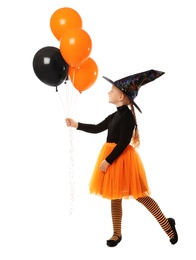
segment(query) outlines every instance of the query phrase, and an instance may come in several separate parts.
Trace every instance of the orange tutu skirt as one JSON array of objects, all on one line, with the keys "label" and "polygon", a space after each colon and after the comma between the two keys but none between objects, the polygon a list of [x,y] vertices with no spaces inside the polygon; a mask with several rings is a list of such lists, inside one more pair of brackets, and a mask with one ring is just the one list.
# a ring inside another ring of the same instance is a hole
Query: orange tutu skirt
[{"label": "orange tutu skirt", "polygon": [[139,155],[135,149],[130,145],[128,145],[121,155],[109,166],[106,173],[102,172],[99,168],[101,163],[111,152],[116,145],[115,143],[105,143],[102,148],[98,156],[96,164],[89,184],[90,192],[92,194],[100,195],[104,198],[112,199],[119,199],[126,198],[124,199],[134,198],[136,199],[140,197],[147,196],[150,194],[144,167]]}]

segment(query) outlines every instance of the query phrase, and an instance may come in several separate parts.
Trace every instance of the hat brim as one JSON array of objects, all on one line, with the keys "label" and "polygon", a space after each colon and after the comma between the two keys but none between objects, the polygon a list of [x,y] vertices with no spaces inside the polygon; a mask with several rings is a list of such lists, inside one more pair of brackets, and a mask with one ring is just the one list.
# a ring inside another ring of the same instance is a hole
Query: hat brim
[{"label": "hat brim", "polygon": [[115,84],[111,79],[110,79],[104,76],[102,76],[103,78],[112,84],[116,85]]},{"label": "hat brim", "polygon": [[[142,112],[140,108],[139,108],[137,104],[132,100],[134,99],[132,99],[129,97],[128,97],[132,103],[138,110],[141,114]],[[116,86],[115,82],[108,78],[104,76],[102,76],[102,77],[113,85],[115,85],[118,89],[118,86]]]}]

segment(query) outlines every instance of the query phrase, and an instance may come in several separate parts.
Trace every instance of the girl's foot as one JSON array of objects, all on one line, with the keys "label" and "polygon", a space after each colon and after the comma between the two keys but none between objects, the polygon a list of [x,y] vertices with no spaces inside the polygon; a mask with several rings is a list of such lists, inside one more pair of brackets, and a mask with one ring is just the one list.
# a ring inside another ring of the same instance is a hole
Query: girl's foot
[{"label": "girl's foot", "polygon": [[122,235],[118,236],[120,235],[114,234],[110,239],[105,242],[107,242],[107,246],[111,247],[115,247],[122,239]]},{"label": "girl's foot", "polygon": [[178,241],[178,236],[175,226],[175,220],[172,218],[168,218],[169,223],[171,227],[171,229],[167,232],[170,238],[171,245],[172,244],[176,244]]}]

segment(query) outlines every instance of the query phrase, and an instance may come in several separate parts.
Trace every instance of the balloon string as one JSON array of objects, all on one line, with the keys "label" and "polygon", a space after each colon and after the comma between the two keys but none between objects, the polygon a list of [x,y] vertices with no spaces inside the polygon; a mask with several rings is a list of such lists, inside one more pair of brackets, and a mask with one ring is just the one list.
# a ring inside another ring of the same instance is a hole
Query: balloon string
[{"label": "balloon string", "polygon": [[[74,155],[73,136],[73,128],[71,127],[69,127],[69,178],[69,182],[70,196],[69,215],[70,217],[73,213],[74,202],[75,196],[75,183],[74,160]],[[69,105],[68,112],[69,114],[67,115],[72,115],[73,111],[74,110],[77,98],[78,95],[74,95],[74,89],[69,86],[67,98],[68,98],[67,104]]]},{"label": "balloon string", "polygon": [[69,130],[69,138],[70,142],[69,151],[69,172],[68,170],[69,174],[68,176],[69,180],[69,192],[70,196],[69,209],[69,215],[70,217],[73,213],[73,207],[75,196],[75,185],[74,163],[74,154],[73,137],[73,128],[70,127]]},{"label": "balloon string", "polygon": [[[70,217],[73,213],[73,209],[75,196],[75,188],[74,160],[74,154],[73,135],[73,128],[69,127],[69,133],[68,131],[69,141],[69,158],[68,173],[69,193],[69,215]],[[66,103],[64,103],[64,99],[61,96],[59,92],[57,92],[64,110],[66,118],[67,117],[69,117],[72,113],[75,107],[76,102],[77,98],[78,95],[75,95],[76,89],[72,88],[74,87],[70,85],[72,84],[66,84],[65,91],[65,97]]]},{"label": "balloon string", "polygon": [[61,94],[60,96],[59,91],[57,92],[61,103],[64,111],[66,117],[67,110],[62,99]]},{"label": "balloon string", "polygon": [[69,84],[67,84],[65,91],[65,102],[64,99],[59,92],[60,91],[57,91],[58,95],[64,111],[66,117],[70,116],[73,112],[75,108],[76,103],[78,95],[81,92],[77,92],[77,90],[73,88],[74,87]]},{"label": "balloon string", "polygon": [[73,113],[75,106],[78,95],[78,93],[74,87],[70,84],[67,84],[66,89],[66,109],[67,113],[69,116]]}]

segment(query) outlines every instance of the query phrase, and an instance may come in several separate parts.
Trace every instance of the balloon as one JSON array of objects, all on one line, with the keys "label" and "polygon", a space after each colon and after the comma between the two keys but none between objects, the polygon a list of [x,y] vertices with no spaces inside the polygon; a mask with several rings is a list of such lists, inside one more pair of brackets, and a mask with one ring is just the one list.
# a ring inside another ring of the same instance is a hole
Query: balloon
[{"label": "balloon", "polygon": [[50,86],[57,86],[59,85],[67,78],[68,74],[69,65],[66,63],[61,54],[59,49],[54,47],[49,46],[41,49],[34,55],[33,62],[33,68],[36,75],[42,82]]},{"label": "balloon", "polygon": [[92,46],[92,42],[90,37],[88,33],[82,29],[78,29],[74,28],[76,29],[70,29],[65,32],[62,37],[60,43],[60,50],[62,55],[64,59],[69,65],[73,67],[77,67],[81,65],[89,56],[91,52]]},{"label": "balloon", "polygon": [[88,89],[93,85],[96,80],[98,76],[98,67],[96,63],[93,59],[89,57],[85,62],[81,64],[81,66],[77,68],[73,67],[69,67],[69,69],[68,74],[73,85],[76,89],[80,92],[84,91]]},{"label": "balloon", "polygon": [[78,12],[71,8],[65,7],[67,8],[61,8],[55,11],[52,15],[50,21],[50,27],[53,34],[57,39],[58,40],[60,40],[63,34],[67,29],[78,28],[82,28],[82,20]]}]

